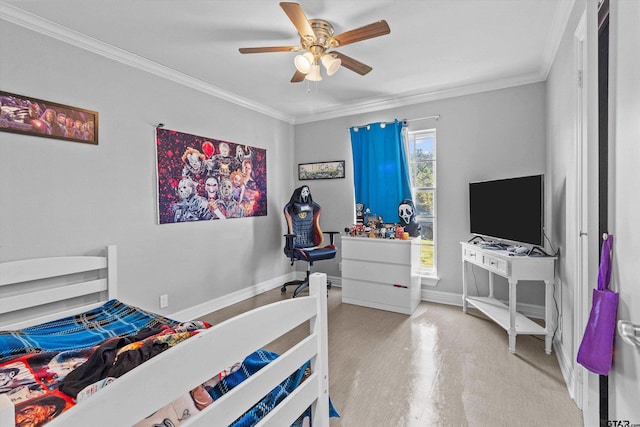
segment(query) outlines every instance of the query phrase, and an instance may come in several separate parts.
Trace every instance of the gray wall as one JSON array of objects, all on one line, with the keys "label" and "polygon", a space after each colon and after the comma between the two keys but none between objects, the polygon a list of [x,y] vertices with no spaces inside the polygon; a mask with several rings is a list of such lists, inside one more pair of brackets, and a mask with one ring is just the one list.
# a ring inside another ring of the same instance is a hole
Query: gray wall
[{"label": "gray wall", "polygon": [[[1,77],[4,90],[100,111],[100,146],[2,133],[1,156],[0,258],[6,260],[37,256],[95,252],[105,242],[119,245],[121,296],[130,302],[157,310],[158,295],[169,292],[170,306],[166,312],[175,312],[273,278],[291,271],[281,251],[283,226],[280,209],[296,186],[295,167],[297,163],[346,159],[347,179],[307,181],[316,200],[323,205],[322,228],[341,231],[353,222],[353,197],[352,166],[348,127],[372,122],[440,115],[440,121],[412,121],[410,130],[436,127],[438,134],[438,271],[441,280],[433,290],[451,294],[461,294],[460,241],[469,239],[467,186],[470,181],[539,173],[545,171],[545,83],[539,83],[293,126],[11,24],[3,23]],[[156,220],[154,126],[161,121],[167,128],[267,148],[269,213],[267,217],[228,221],[158,226]],[[526,286],[519,293],[519,301],[543,306],[543,286]],[[316,264],[315,269],[339,277],[338,260]],[[486,293],[487,281],[484,272],[476,272],[478,290]],[[497,281],[496,296],[506,299],[506,281]]]},{"label": "gray wall", "polygon": [[[336,160],[346,160],[347,179],[304,181],[310,185],[314,199],[323,206],[321,221],[323,229],[342,230],[353,223],[354,217],[353,207],[354,197],[349,127],[379,121],[390,121],[394,119],[411,119],[440,114],[440,119],[410,122],[409,130],[437,128],[437,156],[438,272],[441,279],[435,290],[455,294],[462,294],[461,276],[460,241],[469,240],[468,183],[472,181],[544,173],[546,152],[546,129],[545,82],[435,101],[382,111],[295,125],[296,163]],[[518,301],[543,306],[544,286],[522,286],[518,291]],[[337,260],[332,264],[326,261],[315,266],[331,275],[339,276]],[[496,282],[496,297],[507,299],[507,281],[499,278]],[[488,292],[486,272],[476,271],[479,292]]]},{"label": "gray wall", "polygon": [[[0,132],[0,261],[44,256],[94,254],[105,244],[118,244],[120,295],[124,301],[158,311],[158,295],[168,292],[170,305],[165,312],[172,313],[282,275],[291,271],[281,249],[284,230],[281,207],[293,189],[293,125],[251,111],[123,64],[3,21],[0,27],[0,87],[6,91],[92,110],[99,112],[99,146]],[[157,225],[155,151],[154,128],[161,121],[167,128],[267,149],[268,216],[199,223]]]}]

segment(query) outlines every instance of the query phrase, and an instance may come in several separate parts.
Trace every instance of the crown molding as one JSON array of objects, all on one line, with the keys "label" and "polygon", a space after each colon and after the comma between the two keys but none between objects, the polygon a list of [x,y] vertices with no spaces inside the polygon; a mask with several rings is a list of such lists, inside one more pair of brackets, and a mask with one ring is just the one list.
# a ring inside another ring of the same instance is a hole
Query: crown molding
[{"label": "crown molding", "polygon": [[377,111],[439,100],[489,91],[546,81],[561,43],[561,41],[576,0],[558,0],[550,31],[548,32],[545,53],[542,59],[542,65],[538,71],[530,74],[463,86],[435,89],[431,91],[390,98],[371,99],[366,101],[347,105],[342,104],[337,108],[320,113],[304,116],[296,116],[295,124],[300,124]]},{"label": "crown molding", "polygon": [[139,69],[185,86],[216,97],[262,114],[293,124],[295,120],[293,116],[241,97],[198,79],[125,50],[121,49],[28,12],[0,1],[0,18],[7,21],[31,30],[110,59]]},{"label": "crown molding", "polygon": [[363,102],[346,105],[342,105],[338,108],[327,111],[306,116],[297,116],[294,124],[300,124],[377,111],[451,98],[485,92],[536,83],[546,80],[546,76],[543,71],[526,75],[513,77],[463,86],[458,86],[449,88],[437,89],[427,92],[390,98],[371,99]]}]

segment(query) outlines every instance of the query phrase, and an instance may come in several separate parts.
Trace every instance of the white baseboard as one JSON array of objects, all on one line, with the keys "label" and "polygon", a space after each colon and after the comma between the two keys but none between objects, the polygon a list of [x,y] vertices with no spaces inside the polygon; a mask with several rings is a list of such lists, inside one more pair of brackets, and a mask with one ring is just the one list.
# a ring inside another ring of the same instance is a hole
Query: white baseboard
[{"label": "white baseboard", "polygon": [[[283,283],[294,280],[300,280],[304,279],[306,275],[306,271],[296,271],[259,283],[255,285],[232,293],[174,313],[167,316],[177,320],[189,320],[196,319],[212,312],[255,296],[261,293],[280,287]],[[341,286],[341,277],[327,276],[332,285]]]},{"label": "white baseboard", "polygon": [[[327,279],[331,284],[333,286],[341,287],[342,282],[342,278],[338,276],[331,276],[327,275]],[[295,278],[296,280],[300,280],[304,279],[306,275],[306,271],[299,271],[295,272]]]},{"label": "white baseboard", "polygon": [[462,306],[462,295],[446,292],[437,291],[430,289],[426,289],[423,287],[421,291],[421,300],[426,301],[449,305]]},{"label": "white baseboard", "polygon": [[554,339],[553,346],[559,365],[562,374],[570,396],[580,408],[580,404],[576,400],[576,395],[575,390],[577,382],[576,377],[577,372],[576,369],[576,365],[573,360],[573,357],[567,355],[566,350],[562,343],[558,339]]},{"label": "white baseboard", "polygon": [[196,319],[212,312],[236,303],[281,286],[283,283],[300,278],[304,278],[304,273],[300,277],[295,271],[257,284],[253,286],[246,288],[203,303],[187,309],[176,312],[167,316],[179,320],[189,320]]},{"label": "white baseboard", "polygon": [[[545,307],[531,304],[517,303],[516,310],[521,313],[530,318],[543,319],[545,318]],[[506,304],[509,302],[502,301]]]},{"label": "white baseboard", "polygon": [[332,286],[334,286],[341,287],[342,283],[342,279],[341,277],[331,276],[327,276]]}]

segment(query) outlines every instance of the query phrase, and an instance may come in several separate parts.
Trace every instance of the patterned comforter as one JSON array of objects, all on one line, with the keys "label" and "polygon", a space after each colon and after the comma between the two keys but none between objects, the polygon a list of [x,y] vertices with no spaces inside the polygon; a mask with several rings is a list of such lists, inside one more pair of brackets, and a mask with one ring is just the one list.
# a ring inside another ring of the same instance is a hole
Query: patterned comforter
[{"label": "patterned comforter", "polygon": [[24,354],[46,352],[58,352],[90,348],[110,338],[133,335],[146,328],[153,329],[165,326],[176,326],[179,322],[126,304],[114,299],[99,307],[81,314],[60,319],[16,331],[0,331],[0,361],[7,357]]},{"label": "patterned comforter", "polygon": [[[0,393],[6,393],[16,406],[16,426],[41,426],[136,366],[209,327],[205,322],[182,323],[112,299],[99,308],[77,315],[17,331],[0,332]],[[238,363],[138,423],[136,427],[176,425],[199,411],[276,358],[277,354],[259,349],[247,357],[242,363]],[[308,369],[308,362],[295,372],[254,407],[235,422],[233,426],[253,426],[302,382]],[[301,425],[307,412],[294,425]],[[331,416],[338,416],[332,405]]]}]

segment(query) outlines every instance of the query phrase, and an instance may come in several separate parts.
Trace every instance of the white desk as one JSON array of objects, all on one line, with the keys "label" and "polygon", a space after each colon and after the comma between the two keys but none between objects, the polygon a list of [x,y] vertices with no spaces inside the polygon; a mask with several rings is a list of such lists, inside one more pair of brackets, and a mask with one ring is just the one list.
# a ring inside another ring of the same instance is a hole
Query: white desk
[{"label": "white desk", "polygon": [[342,302],[401,313],[411,315],[420,302],[421,292],[420,278],[416,272],[420,262],[420,238],[414,238],[407,240],[383,239],[343,236],[341,240],[342,274]]},{"label": "white desk", "polygon": [[[553,316],[552,309],[553,287],[555,276],[555,263],[556,257],[528,256],[511,255],[505,250],[485,249],[478,245],[461,241],[462,251],[463,285],[463,310],[466,314],[468,303],[485,314],[508,332],[509,338],[509,351],[514,354],[516,350],[516,335],[521,334],[545,335],[545,351],[547,355],[551,353],[553,333]],[[541,326],[517,311],[516,306],[517,285],[520,280],[545,281],[545,327]],[[474,297],[468,296],[468,289],[466,267],[467,262],[489,271],[489,295],[485,297]],[[508,306],[495,299],[493,293],[493,280],[494,274],[504,277],[509,281],[509,299]]]}]

